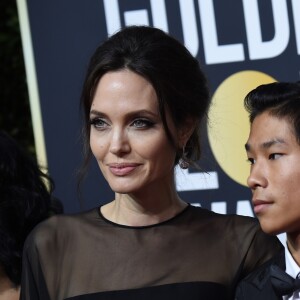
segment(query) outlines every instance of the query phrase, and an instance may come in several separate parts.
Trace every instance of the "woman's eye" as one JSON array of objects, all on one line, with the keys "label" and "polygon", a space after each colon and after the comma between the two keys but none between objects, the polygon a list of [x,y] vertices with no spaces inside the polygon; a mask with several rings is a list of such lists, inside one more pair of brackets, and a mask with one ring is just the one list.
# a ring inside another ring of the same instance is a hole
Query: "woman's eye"
[{"label": "woman's eye", "polygon": [[275,160],[281,157],[283,155],[279,153],[273,153],[269,155],[269,159],[271,160]]},{"label": "woman's eye", "polygon": [[90,120],[90,125],[97,129],[101,129],[105,128],[108,124],[103,120],[99,118],[95,118]]},{"label": "woman's eye", "polygon": [[133,126],[140,129],[147,128],[149,128],[153,126],[153,122],[150,121],[145,119],[137,119],[132,122],[131,126]]}]

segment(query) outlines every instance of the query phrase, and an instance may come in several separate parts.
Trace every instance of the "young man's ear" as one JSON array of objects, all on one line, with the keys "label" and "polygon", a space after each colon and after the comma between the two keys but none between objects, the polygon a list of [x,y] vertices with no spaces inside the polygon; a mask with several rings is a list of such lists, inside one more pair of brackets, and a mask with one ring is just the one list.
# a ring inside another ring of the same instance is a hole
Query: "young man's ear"
[{"label": "young man's ear", "polygon": [[190,118],[178,129],[178,144],[180,148],[183,148],[186,144],[194,131],[196,127],[197,123],[198,122],[194,119]]}]

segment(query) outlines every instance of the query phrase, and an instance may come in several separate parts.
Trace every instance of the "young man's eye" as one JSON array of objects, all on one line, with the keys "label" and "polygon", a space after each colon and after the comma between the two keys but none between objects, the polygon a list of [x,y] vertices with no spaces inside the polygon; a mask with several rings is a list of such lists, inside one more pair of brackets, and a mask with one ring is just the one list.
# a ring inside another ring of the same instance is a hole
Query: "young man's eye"
[{"label": "young man's eye", "polygon": [[248,158],[247,160],[250,164],[251,165],[255,164],[255,159],[251,158]]},{"label": "young man's eye", "polygon": [[283,155],[279,153],[273,153],[269,155],[269,159],[271,160],[275,160],[281,157]]},{"label": "young man's eye", "polygon": [[131,126],[135,127],[139,129],[148,128],[152,127],[154,124],[154,123],[146,119],[137,119],[132,122]]}]

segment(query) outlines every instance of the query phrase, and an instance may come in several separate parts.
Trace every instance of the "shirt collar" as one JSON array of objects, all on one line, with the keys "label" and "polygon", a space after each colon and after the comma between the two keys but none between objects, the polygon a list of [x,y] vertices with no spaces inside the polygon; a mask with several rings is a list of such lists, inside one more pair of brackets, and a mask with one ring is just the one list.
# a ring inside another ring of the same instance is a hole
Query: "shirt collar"
[{"label": "shirt collar", "polygon": [[296,278],[297,274],[300,272],[300,268],[295,261],[292,256],[289,250],[286,242],[284,245],[285,247],[285,255],[286,269],[286,273],[287,273],[294,278]]}]

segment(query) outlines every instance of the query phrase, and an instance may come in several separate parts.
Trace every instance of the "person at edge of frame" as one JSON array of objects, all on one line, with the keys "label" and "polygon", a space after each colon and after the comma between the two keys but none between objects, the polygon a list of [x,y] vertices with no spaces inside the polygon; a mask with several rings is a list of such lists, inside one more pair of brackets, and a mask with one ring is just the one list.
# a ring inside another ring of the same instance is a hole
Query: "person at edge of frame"
[{"label": "person at edge of frame", "polygon": [[54,186],[53,181],[49,175],[42,171],[35,159],[20,146],[17,141],[4,131],[0,131],[0,300],[17,300],[20,296],[20,290],[22,266],[22,256],[23,246],[26,238],[32,229],[40,222],[54,214],[62,213],[63,209],[62,205],[58,199],[52,197],[52,193]]},{"label": "person at edge of frame", "polygon": [[272,300],[277,299],[291,300],[300,299],[300,192],[300,82],[276,82],[259,86],[248,94],[245,99],[245,106],[250,115],[251,131],[245,147],[251,167],[250,175],[248,179],[248,185],[251,189],[253,194],[253,206],[262,228],[268,234],[277,235],[281,233],[286,233],[285,248],[280,253],[244,279],[237,288],[236,299]]}]

